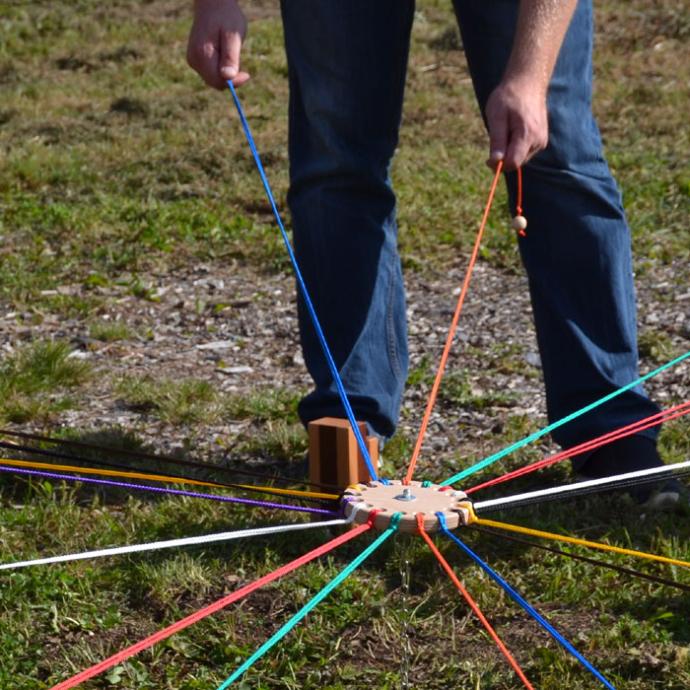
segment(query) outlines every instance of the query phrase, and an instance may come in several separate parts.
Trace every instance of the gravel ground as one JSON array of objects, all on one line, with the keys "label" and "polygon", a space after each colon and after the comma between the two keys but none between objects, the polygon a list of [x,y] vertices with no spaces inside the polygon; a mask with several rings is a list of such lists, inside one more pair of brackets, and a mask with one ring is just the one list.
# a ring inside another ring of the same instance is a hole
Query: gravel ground
[{"label": "gravel ground", "polygon": [[[251,420],[231,420],[192,429],[164,423],[140,410],[130,409],[113,391],[113,384],[124,375],[174,379],[195,378],[209,381],[221,391],[240,394],[263,387],[308,390],[309,381],[299,349],[292,277],[259,275],[239,265],[225,266],[196,265],[185,272],[148,276],[149,299],[133,296],[124,285],[97,289],[108,308],[99,315],[99,320],[125,323],[137,337],[108,344],[89,337],[85,321],[46,316],[40,327],[29,325],[31,317],[3,310],[0,316],[1,348],[8,354],[21,343],[38,338],[52,338],[72,341],[76,356],[91,361],[99,374],[85,389],[74,408],[58,414],[52,426],[90,429],[116,426],[133,430],[160,451],[169,452],[192,442],[196,453],[204,455],[233,444],[232,439],[252,433]],[[433,414],[422,464],[451,463],[460,456],[491,452],[491,437],[501,432],[508,417],[522,415],[534,420],[544,420],[545,407],[526,279],[480,262],[476,267],[448,371],[467,370],[470,395],[488,403],[463,407],[442,402]],[[411,369],[418,368],[425,357],[431,371],[436,365],[447,332],[464,271],[464,263],[441,275],[407,274]],[[673,278],[683,269],[672,265],[645,272],[638,285],[641,331],[645,343],[660,336],[667,351],[677,354],[690,349],[690,291]],[[690,386],[690,366],[683,364],[648,387],[659,402],[687,399]],[[429,385],[428,377],[407,390],[400,429],[405,437],[413,438],[419,423]],[[86,289],[80,284],[59,286],[58,292],[81,295]],[[654,352],[644,353],[643,369],[657,365]]]}]

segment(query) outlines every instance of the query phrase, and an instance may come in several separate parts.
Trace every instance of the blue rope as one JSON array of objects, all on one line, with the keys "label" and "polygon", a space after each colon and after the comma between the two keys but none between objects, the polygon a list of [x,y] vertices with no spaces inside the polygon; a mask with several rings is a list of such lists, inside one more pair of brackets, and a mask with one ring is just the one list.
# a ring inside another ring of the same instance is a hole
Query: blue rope
[{"label": "blue rope", "polygon": [[478,565],[518,604],[562,646],[572,655],[606,687],[610,690],[616,690],[614,686],[589,662],[578,652],[576,648],[533,608],[527,601],[460,539],[449,531],[443,512],[437,512],[436,515],[439,520],[442,532],[453,541]]},{"label": "blue rope", "polygon": [[375,551],[397,530],[399,521],[402,513],[397,513],[392,516],[390,526],[340,573],[323,588],[295,614],[270,638],[260,647],[230,676],[216,690],[225,690],[240,677],[255,663],[282,639],[324,599],[337,587]]},{"label": "blue rope", "polygon": [[439,484],[445,486],[459,481],[483,469],[515,451],[540,438],[554,430],[590,411],[629,390],[643,383],[647,380],[672,367],[690,357],[690,351],[661,366],[645,375],[590,404],[578,410],[513,444],[465,469]]},{"label": "blue rope", "polygon": [[[281,233],[293,267],[300,290],[326,359],[345,411],[372,480],[377,480],[378,478],[366,445],[358,426],[346,392],[336,365],[334,361],[304,280],[277,206],[250,129],[235,88],[232,81],[226,81],[231,92],[245,134],[275,218]],[[387,480],[380,480],[387,485]]]}]

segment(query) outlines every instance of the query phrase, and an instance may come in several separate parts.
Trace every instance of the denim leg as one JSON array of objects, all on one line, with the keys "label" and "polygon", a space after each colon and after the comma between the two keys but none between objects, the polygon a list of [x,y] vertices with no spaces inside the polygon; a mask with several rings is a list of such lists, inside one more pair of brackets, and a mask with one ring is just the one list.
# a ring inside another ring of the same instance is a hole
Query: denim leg
[{"label": "denim leg", "polygon": [[[414,12],[414,0],[289,0],[282,2],[290,90],[289,121],[290,186],[288,200],[292,218],[295,248],[306,282],[357,418],[366,421],[372,431],[387,438],[395,431],[408,365],[404,286],[398,253],[394,195],[389,178],[389,168],[398,140],[411,25]],[[343,409],[309,318],[300,299],[298,305],[302,350],[316,388],[300,402],[299,413],[304,423],[323,416],[344,417]]]},{"label": "denim leg", "polygon": [[[591,110],[592,64],[592,0],[580,0],[559,57],[548,95],[549,117],[549,147],[538,155],[523,169],[523,208],[529,224],[526,237],[519,240],[520,252],[527,272],[546,387],[549,420],[554,421],[638,378],[638,356],[636,336],[636,311],[629,232],[619,192],[602,154],[600,135]],[[453,0],[475,89],[482,110],[491,91],[501,79],[511,48],[518,7],[518,0]],[[553,438],[565,448],[659,411],[640,387],[623,395],[559,429]],[[506,176],[513,208],[515,204],[515,175]],[[654,440],[655,429],[643,433]]]}]

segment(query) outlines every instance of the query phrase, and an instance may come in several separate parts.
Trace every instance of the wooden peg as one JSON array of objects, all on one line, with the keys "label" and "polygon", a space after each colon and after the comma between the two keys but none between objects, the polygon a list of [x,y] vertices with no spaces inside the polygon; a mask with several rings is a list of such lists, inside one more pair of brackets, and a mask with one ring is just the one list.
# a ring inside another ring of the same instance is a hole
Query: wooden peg
[{"label": "wooden peg", "polygon": [[[353,432],[347,419],[325,417],[309,423],[308,427],[309,443],[309,480],[314,483],[336,486],[343,489],[352,484],[369,482],[371,478]],[[379,455],[379,441],[377,437],[368,437],[366,423],[358,422],[359,429],[365,441],[374,468],[378,471]]]}]

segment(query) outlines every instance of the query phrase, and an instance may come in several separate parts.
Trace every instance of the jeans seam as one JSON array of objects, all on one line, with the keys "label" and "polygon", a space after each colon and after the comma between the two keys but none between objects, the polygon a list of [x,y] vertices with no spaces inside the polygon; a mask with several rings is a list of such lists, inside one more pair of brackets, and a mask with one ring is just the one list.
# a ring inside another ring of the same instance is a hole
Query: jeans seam
[{"label": "jeans seam", "polygon": [[396,342],[394,315],[392,305],[395,292],[395,274],[394,271],[390,274],[386,307],[386,332],[390,367],[392,372],[396,379],[400,380],[401,376],[401,369]]}]

